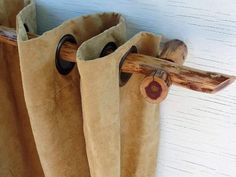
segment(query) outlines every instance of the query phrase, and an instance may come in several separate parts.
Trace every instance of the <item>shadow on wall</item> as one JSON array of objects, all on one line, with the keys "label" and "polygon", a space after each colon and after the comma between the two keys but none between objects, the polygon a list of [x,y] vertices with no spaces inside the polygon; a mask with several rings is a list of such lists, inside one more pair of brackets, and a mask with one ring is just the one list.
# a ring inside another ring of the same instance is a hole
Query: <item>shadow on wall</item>
[{"label": "shadow on wall", "polygon": [[[141,31],[148,31],[156,33],[161,30],[157,27],[160,22],[153,23],[153,20],[147,21],[147,16],[143,15],[148,9],[143,9],[140,1],[138,4],[136,0],[131,0],[127,1],[121,0],[114,2],[115,1],[109,2],[105,1],[101,2],[101,1],[96,2],[95,0],[91,1],[86,1],[86,2],[75,0],[71,0],[69,3],[65,0],[60,0],[56,1],[50,0],[36,0],[37,16],[38,30],[38,34],[42,34],[42,33],[51,29],[59,25],[64,21],[69,19],[83,15],[90,14],[107,11],[110,12],[112,11],[120,13],[125,17],[127,23],[128,33],[128,37],[132,37],[135,34]],[[155,12],[155,17],[153,18],[159,19],[160,12]],[[130,7],[132,8],[127,8],[127,6]]]}]

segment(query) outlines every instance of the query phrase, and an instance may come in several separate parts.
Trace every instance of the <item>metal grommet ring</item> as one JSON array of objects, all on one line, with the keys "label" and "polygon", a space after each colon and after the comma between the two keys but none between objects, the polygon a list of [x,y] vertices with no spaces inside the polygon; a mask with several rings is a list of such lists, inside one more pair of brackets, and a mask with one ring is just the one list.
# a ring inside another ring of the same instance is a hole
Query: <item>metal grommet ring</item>
[{"label": "metal grommet ring", "polygon": [[103,57],[110,54],[116,50],[117,49],[117,45],[113,42],[108,42],[110,43],[107,43],[105,47],[103,49],[100,55],[100,57]]},{"label": "metal grommet ring", "polygon": [[119,65],[120,77],[120,81],[119,83],[120,87],[124,86],[128,81],[131,77],[132,75],[132,73],[129,73],[121,72],[122,65],[123,65],[127,56],[131,53],[137,53],[137,48],[136,46],[132,46],[129,50],[122,58],[120,61]]},{"label": "metal grommet ring", "polygon": [[77,42],[73,35],[69,34],[65,35],[64,35],[59,42],[56,50],[55,61],[56,67],[59,73],[63,75],[67,75],[73,68],[75,64],[75,62],[71,62],[67,61],[60,57],[60,52],[61,48],[65,42],[69,42],[74,43],[76,44]]}]

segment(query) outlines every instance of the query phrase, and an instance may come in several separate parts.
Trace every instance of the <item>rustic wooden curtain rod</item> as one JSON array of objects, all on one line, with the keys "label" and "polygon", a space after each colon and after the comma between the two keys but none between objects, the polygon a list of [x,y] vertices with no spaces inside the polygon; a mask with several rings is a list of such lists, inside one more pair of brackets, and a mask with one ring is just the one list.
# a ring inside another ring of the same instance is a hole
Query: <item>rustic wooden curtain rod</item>
[{"label": "rustic wooden curtain rod", "polygon": [[[224,88],[234,81],[236,77],[224,74],[213,72],[204,71],[185,66],[182,65],[187,55],[187,47],[182,41],[178,40],[173,40],[166,43],[165,44],[161,53],[159,57],[154,57],[136,53],[132,53],[128,54],[121,68],[121,71],[127,73],[140,73],[146,75],[146,76],[141,85],[140,88],[142,94],[146,100],[152,103],[160,103],[167,95],[169,87],[172,83],[176,85],[184,87],[193,90],[208,93],[214,93]],[[76,53],[79,46],[77,44],[66,42],[62,46],[60,52],[60,58],[63,58],[63,60],[71,62],[76,62]],[[8,28],[0,25],[0,42],[15,46],[17,46],[17,38],[15,29]],[[31,39],[37,37],[37,35],[28,32],[28,38]],[[110,54],[110,51],[106,52]]]}]

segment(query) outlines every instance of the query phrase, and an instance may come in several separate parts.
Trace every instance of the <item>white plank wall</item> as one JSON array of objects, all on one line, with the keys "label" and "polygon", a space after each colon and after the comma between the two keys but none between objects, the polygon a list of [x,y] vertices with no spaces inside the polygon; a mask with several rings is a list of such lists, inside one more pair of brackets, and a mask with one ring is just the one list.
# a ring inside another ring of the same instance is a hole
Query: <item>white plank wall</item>
[{"label": "white plank wall", "polygon": [[[144,30],[164,35],[169,38],[176,38],[181,39],[186,42],[189,48],[189,53],[186,65],[206,70],[215,71],[236,75],[236,1],[232,0],[118,0],[114,1],[96,0],[85,1],[81,0],[36,0],[39,28],[39,32],[41,33],[56,26],[67,19],[84,14],[106,11],[114,11],[122,13],[127,18],[129,37],[140,31]],[[173,86],[166,101],[163,102],[161,108],[161,138],[159,151],[157,177],[236,177],[236,84],[234,84],[223,91],[214,95],[203,94]]]}]

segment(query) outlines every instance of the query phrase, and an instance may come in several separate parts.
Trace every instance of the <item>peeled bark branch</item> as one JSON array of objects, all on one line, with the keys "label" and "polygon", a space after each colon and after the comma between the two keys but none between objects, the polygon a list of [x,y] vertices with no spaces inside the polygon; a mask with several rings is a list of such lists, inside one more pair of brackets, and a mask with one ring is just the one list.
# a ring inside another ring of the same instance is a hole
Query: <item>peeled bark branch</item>
[{"label": "peeled bark branch", "polygon": [[[224,88],[234,81],[236,77],[224,74],[213,72],[204,71],[185,66],[181,66],[181,61],[177,59],[175,62],[177,63],[170,62],[168,58],[163,59],[149,56],[140,54],[129,54],[122,67],[122,72],[133,73],[139,73],[147,75],[151,73],[159,68],[167,72],[170,76],[172,83],[192,90],[208,93],[214,93]],[[16,30],[0,26],[0,42],[15,46],[17,46]],[[68,61],[72,62],[76,62],[76,53],[78,46],[72,43],[66,42],[62,47],[60,53],[61,58]],[[38,36],[31,33],[28,33],[29,38],[33,38]],[[169,54],[165,57],[171,56],[171,53],[165,52]],[[174,46],[169,46],[168,48],[172,48],[173,51]]]}]

